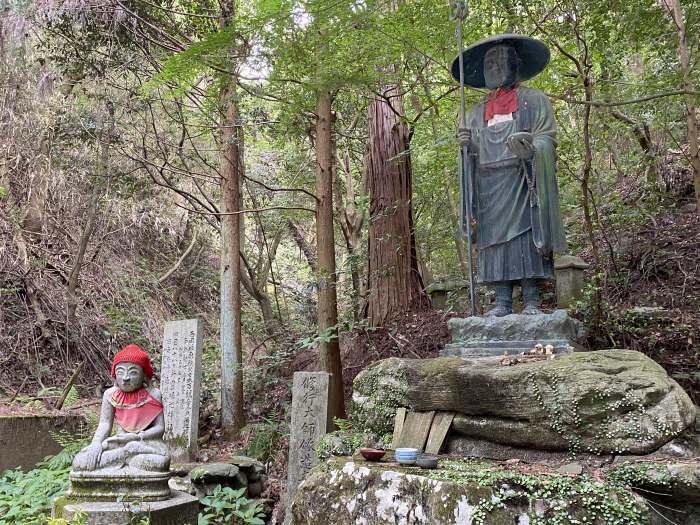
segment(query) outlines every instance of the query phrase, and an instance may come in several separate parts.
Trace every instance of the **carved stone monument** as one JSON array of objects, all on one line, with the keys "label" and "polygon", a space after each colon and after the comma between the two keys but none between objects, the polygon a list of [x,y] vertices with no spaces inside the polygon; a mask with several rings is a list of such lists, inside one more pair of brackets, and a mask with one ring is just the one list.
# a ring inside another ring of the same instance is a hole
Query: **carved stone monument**
[{"label": "carved stone monument", "polygon": [[168,486],[170,458],[169,446],[162,440],[165,427],[161,394],[150,382],[154,372],[148,354],[136,345],[127,346],[115,355],[112,365],[112,374],[116,384],[104,392],[100,420],[91,443],[75,456],[69,477],[70,485],[65,497],[54,502],[53,516],[69,520],[78,510],[87,514],[86,525],[102,525],[129,522],[134,515],[149,516],[151,525],[193,525],[197,524],[198,500],[188,495],[171,491]]},{"label": "carved stone monument", "polygon": [[295,372],[293,381],[291,425],[289,448],[287,501],[291,503],[298,486],[307,474],[318,462],[315,449],[321,438],[331,427],[332,423],[329,412],[330,380],[330,374],[323,372]]},{"label": "carved stone monument", "polygon": [[201,319],[190,319],[166,322],[164,329],[161,375],[161,385],[164,401],[165,440],[169,445],[173,462],[189,462],[195,459],[197,451],[201,382],[202,344],[203,334]]}]

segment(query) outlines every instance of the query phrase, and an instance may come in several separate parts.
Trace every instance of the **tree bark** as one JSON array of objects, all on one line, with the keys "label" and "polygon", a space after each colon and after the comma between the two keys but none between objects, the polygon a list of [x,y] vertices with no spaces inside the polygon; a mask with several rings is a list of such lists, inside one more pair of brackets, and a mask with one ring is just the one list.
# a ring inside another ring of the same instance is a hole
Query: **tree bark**
[{"label": "tree bark", "polygon": [[367,187],[370,198],[369,241],[369,321],[371,326],[379,326],[399,312],[427,307],[429,303],[418,267],[413,226],[411,168],[408,127],[401,117],[405,114],[398,86],[391,85],[384,88],[384,97],[371,99],[369,111],[369,136],[365,164],[367,172]]},{"label": "tree bark", "polygon": [[365,217],[365,212],[356,208],[354,204],[355,195],[354,190],[354,183],[351,169],[349,152],[346,148],[341,162],[336,149],[334,154],[335,164],[342,165],[345,178],[346,195],[344,201],[340,188],[338,169],[334,170],[336,215],[341,228],[348,254],[352,288],[353,320],[359,322],[362,316],[362,282],[360,276],[360,265],[357,254],[360,244]]},{"label": "tree bark", "polygon": [[[670,16],[675,25],[678,39],[678,53],[680,61],[680,70],[683,80],[682,88],[687,91],[692,91],[694,87],[692,83],[690,65],[690,53],[686,38],[686,30],[680,0],[663,0]],[[689,149],[689,159],[693,172],[694,188],[698,212],[700,216],[700,143],[698,135],[698,126],[695,103],[692,95],[686,95],[685,107],[686,111],[687,134]]]},{"label": "tree bark", "polygon": [[332,117],[331,111],[332,97],[329,91],[317,91],[316,96],[316,190],[317,198],[316,217],[318,268],[318,329],[320,338],[319,349],[320,369],[331,374],[331,397],[330,404],[332,417],[345,418],[345,410],[342,371],[337,325],[337,301],[335,251],[333,216],[333,206],[332,133],[331,129]]},{"label": "tree bark", "polygon": [[[221,235],[220,304],[221,387],[221,425],[224,435],[229,439],[236,438],[245,424],[243,389],[240,277],[241,275],[241,258],[240,211],[240,190],[243,173],[242,145],[243,135],[240,126],[239,112],[236,100],[236,88],[235,69],[232,65],[220,94],[222,139],[221,179],[220,183],[222,199],[221,207]],[[221,2],[221,27],[225,28],[233,22],[234,12],[234,0]]]},{"label": "tree bark", "polygon": [[314,274],[318,273],[318,263],[317,258],[312,246],[307,241],[300,227],[290,219],[287,224],[290,233],[292,238],[306,258],[308,264]]}]

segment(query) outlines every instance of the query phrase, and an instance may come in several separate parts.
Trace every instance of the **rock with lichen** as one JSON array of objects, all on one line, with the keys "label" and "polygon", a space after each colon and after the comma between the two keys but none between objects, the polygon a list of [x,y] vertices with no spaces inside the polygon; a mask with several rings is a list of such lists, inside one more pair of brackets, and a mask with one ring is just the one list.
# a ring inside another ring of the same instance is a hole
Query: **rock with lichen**
[{"label": "rock with lichen", "polygon": [[595,352],[573,353],[559,356],[555,359],[502,367],[496,359],[464,359],[460,358],[410,359],[391,358],[374,363],[358,375],[354,382],[355,417],[363,422],[362,426],[383,433],[391,429],[396,408],[405,407],[414,411],[452,411],[458,413],[450,433],[512,446],[542,450],[584,452],[599,454],[646,454],[656,450],[688,428],[694,421],[696,408],[689,397],[661,366],[641,353],[628,350],[603,350]]},{"label": "rock with lichen", "polygon": [[292,525],[340,525],[477,524],[502,525],[540,523],[649,524],[648,510],[640,498],[620,486],[606,484],[587,475],[569,476],[549,472],[538,476],[486,462],[441,460],[438,470],[424,470],[384,463],[374,463],[333,458],[313,470],[299,487],[292,504]]}]

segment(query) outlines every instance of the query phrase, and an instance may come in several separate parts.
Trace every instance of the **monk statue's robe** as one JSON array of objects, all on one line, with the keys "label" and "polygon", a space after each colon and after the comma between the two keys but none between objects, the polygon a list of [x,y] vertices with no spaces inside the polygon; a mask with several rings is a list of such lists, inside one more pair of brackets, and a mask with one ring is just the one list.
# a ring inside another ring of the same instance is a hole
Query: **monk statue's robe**
[{"label": "monk statue's robe", "polygon": [[[565,251],[566,246],[556,180],[556,127],[552,107],[546,95],[539,90],[517,86],[518,108],[511,116],[499,115],[489,126],[484,118],[485,102],[473,107],[468,118],[468,126],[472,131],[472,140],[461,184],[462,225],[466,234],[466,206],[471,204],[473,217],[477,219],[476,242],[478,250],[478,282],[487,284],[528,279],[554,279],[553,252]],[[535,154],[531,161],[520,160],[507,147],[506,140],[512,133],[528,131],[534,135]],[[527,177],[528,170],[531,174],[530,184]]]}]

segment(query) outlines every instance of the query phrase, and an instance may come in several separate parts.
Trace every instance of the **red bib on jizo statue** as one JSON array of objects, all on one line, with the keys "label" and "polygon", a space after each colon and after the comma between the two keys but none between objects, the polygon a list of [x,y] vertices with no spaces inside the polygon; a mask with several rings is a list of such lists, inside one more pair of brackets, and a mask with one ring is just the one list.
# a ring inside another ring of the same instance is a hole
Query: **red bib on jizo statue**
[{"label": "red bib on jizo statue", "polygon": [[122,429],[128,432],[138,432],[146,429],[163,411],[163,406],[159,401],[152,397],[145,387],[133,392],[125,392],[118,389],[112,396],[110,402],[115,409],[115,418]]},{"label": "red bib on jizo statue", "polygon": [[509,90],[503,88],[499,88],[488,95],[484,114],[484,118],[486,122],[490,121],[495,115],[507,115],[517,111],[518,105],[517,86],[516,86]]}]

